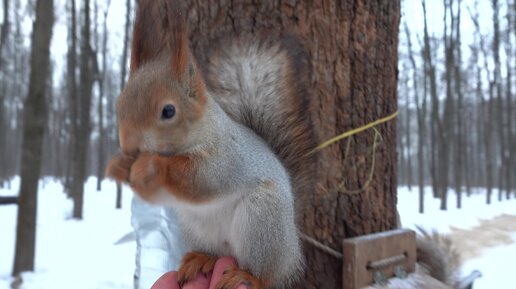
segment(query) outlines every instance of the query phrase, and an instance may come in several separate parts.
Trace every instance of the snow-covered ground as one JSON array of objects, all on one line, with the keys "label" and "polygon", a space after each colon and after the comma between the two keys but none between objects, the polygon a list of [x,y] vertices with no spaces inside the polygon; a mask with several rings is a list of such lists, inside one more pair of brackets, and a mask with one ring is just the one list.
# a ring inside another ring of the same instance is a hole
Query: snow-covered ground
[{"label": "snow-covered ground", "polygon": [[[134,268],[135,242],[127,243],[120,245],[113,245],[119,238],[132,230],[130,223],[130,201],[133,194],[128,190],[124,190],[123,201],[123,208],[115,211],[115,186],[113,182],[105,181],[100,192],[96,192],[96,179],[90,178],[86,186],[84,213],[84,220],[77,221],[70,218],[72,203],[64,194],[60,183],[47,179],[40,183],[40,191],[38,197],[38,211],[36,245],[35,273],[27,273],[23,274],[24,285],[20,289],[63,289],[67,288],[82,289],[108,289],[121,288],[128,289],[132,288]],[[14,253],[17,207],[14,205],[0,206],[0,289],[10,288],[12,264]],[[12,183],[12,190],[0,190],[0,195],[13,195],[18,193],[19,179],[15,179]]]},{"label": "snow-covered ground", "polygon": [[[103,191],[97,192],[95,188],[95,179],[91,178],[87,183],[85,199],[84,220],[77,221],[70,218],[71,202],[63,193],[61,184],[49,179],[40,182],[36,256],[36,272],[23,274],[24,283],[21,289],[83,289],[113,289],[117,288],[130,289],[133,283],[135,244],[130,242],[119,245],[113,245],[121,237],[132,230],[130,226],[130,206],[131,192],[125,189],[123,198],[124,202],[121,210],[114,210],[115,194],[115,184],[108,181],[103,183]],[[459,210],[455,209],[455,194],[449,193],[448,211],[439,211],[439,201],[432,198],[428,189],[425,200],[425,214],[418,214],[418,196],[416,188],[411,192],[405,187],[399,189],[398,207],[403,225],[412,228],[417,224],[446,233],[453,233],[455,229],[472,230],[481,224],[483,219],[491,219],[502,214],[516,215],[516,199],[497,201],[497,195],[493,193],[493,204],[486,206],[484,194],[463,198],[463,209]],[[514,288],[511,274],[516,266],[516,243],[500,245],[481,249],[479,257],[467,260],[464,266],[464,272],[468,273],[474,269],[480,270],[484,276],[475,283],[475,289]],[[14,252],[16,205],[0,206],[0,289],[10,289],[12,263]],[[0,188],[0,195],[15,195],[18,191],[19,179],[15,179],[10,190]],[[516,242],[516,232],[509,233]]]},{"label": "snow-covered ground", "polygon": [[[516,268],[516,229],[516,224],[508,228],[494,223],[492,228],[486,228],[485,220],[492,220],[496,217],[504,216],[516,219],[516,200],[513,195],[511,200],[498,201],[498,191],[493,192],[491,205],[485,205],[485,193],[478,193],[468,197],[464,194],[462,201],[462,209],[456,209],[456,194],[450,190],[448,194],[448,211],[439,210],[441,200],[433,198],[430,188],[425,189],[425,214],[418,214],[418,190],[414,187],[411,192],[405,187],[400,187],[398,191],[398,207],[403,227],[414,228],[416,224],[428,229],[433,229],[446,234],[452,234],[452,238],[458,246],[461,241],[468,243],[470,250],[472,242],[484,245],[480,248],[474,248],[479,250],[478,256],[464,261],[463,268],[463,274],[468,274],[474,270],[478,270],[482,273],[482,277],[474,282],[474,289],[490,289],[494,288],[507,289],[516,288],[514,284],[514,268]],[[459,231],[464,232],[469,230],[473,231],[468,235],[472,235],[478,240],[464,240],[460,238],[453,238],[454,234]],[[499,238],[498,240],[479,240],[484,237]],[[491,230],[490,234],[483,236],[483,231]],[[508,241],[501,238],[508,235]]]}]

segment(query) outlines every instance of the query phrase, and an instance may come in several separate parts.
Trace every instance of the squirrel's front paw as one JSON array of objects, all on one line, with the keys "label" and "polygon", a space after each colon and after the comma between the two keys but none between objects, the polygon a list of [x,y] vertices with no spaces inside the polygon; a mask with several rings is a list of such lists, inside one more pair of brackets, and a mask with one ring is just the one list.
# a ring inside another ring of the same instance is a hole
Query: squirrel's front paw
[{"label": "squirrel's front paw", "polygon": [[112,158],[109,162],[107,166],[105,176],[109,178],[113,179],[119,182],[123,182],[127,183],[129,181],[130,173],[131,166],[132,166],[136,159],[135,157],[129,156],[125,154],[119,153]]},{"label": "squirrel's front paw", "polygon": [[154,154],[146,153],[141,153],[136,160],[132,166],[130,171],[129,182],[131,187],[139,196],[148,201],[152,201],[152,197],[157,193],[161,186],[160,172],[158,156]]}]

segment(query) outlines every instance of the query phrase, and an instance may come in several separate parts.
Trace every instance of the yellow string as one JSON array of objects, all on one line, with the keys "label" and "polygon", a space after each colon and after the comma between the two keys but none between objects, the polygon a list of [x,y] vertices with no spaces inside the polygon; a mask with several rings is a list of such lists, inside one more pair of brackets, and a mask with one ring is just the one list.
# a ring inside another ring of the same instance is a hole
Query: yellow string
[{"label": "yellow string", "polygon": [[377,120],[367,124],[361,127],[351,130],[339,135],[332,138],[322,143],[306,154],[305,156],[308,156],[330,145],[343,139],[361,132],[391,120],[396,117],[399,113],[399,111],[397,111],[392,114],[386,117]]},{"label": "yellow string", "polygon": [[374,127],[371,128],[375,131],[375,135],[372,149],[371,166],[367,180],[361,188],[354,190],[348,190],[345,186],[345,180],[341,181],[337,188],[333,190],[333,192],[337,192],[341,191],[344,193],[352,195],[360,193],[364,191],[370,184],[373,178],[375,167],[376,162],[375,159],[376,153],[376,149],[379,144],[381,140],[383,140],[382,136],[378,130]]}]

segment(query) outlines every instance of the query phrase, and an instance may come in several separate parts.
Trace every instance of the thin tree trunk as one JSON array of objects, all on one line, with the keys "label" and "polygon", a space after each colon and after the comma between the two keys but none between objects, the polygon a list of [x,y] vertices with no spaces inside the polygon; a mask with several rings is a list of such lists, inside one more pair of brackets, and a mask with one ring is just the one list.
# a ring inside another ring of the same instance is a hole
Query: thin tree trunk
[{"label": "thin tree trunk", "polygon": [[[407,83],[406,88],[406,107],[405,124],[406,146],[407,164],[406,181],[410,192],[412,190],[413,180],[413,173],[412,156],[412,152],[411,148],[412,144],[411,139],[411,120],[409,100],[409,86]],[[407,82],[409,81],[409,77],[407,74]]]},{"label": "thin tree trunk", "polygon": [[408,26],[405,21],[405,32],[407,39],[408,43],[408,47],[409,59],[412,67],[413,77],[412,75],[413,81],[414,93],[416,105],[416,109],[418,129],[418,149],[417,153],[418,165],[418,176],[419,198],[419,212],[424,214],[424,177],[425,173],[424,154],[424,140],[426,129],[425,125],[426,117],[426,83],[425,86],[425,93],[423,93],[423,97],[422,104],[420,99],[418,69],[412,48],[412,44],[410,31]]},{"label": "thin tree trunk", "polygon": [[80,106],[79,111],[79,125],[77,135],[76,153],[77,155],[77,170],[73,179],[72,187],[73,205],[73,218],[82,219],[83,215],[84,191],[84,183],[87,177],[87,159],[91,128],[90,119],[90,114],[92,90],[92,64],[94,55],[90,45],[90,0],[84,0],[84,22],[82,27],[80,65],[80,95],[79,102]]},{"label": "thin tree trunk", "polygon": [[457,15],[451,17],[456,17],[455,24],[455,33],[454,46],[455,50],[451,53],[456,53],[453,64],[454,70],[453,69],[454,77],[454,88],[457,99],[457,103],[455,112],[456,120],[455,150],[455,169],[454,167],[455,175],[455,188],[457,199],[456,208],[462,208],[462,187],[464,179],[464,173],[465,169],[464,164],[464,154],[466,151],[465,138],[463,124],[463,113],[462,74],[461,68],[462,64],[461,34],[460,30],[461,18],[461,0],[458,0],[457,4],[458,8]]},{"label": "thin tree trunk", "polygon": [[67,55],[67,77],[68,82],[67,86],[70,104],[70,113],[69,117],[70,121],[69,144],[69,148],[68,152],[69,156],[67,164],[67,170],[65,180],[65,187],[69,197],[73,197],[71,191],[72,183],[74,183],[73,179],[77,170],[78,162],[78,156],[76,152],[77,146],[77,138],[79,127],[78,112],[77,77],[76,70],[77,72],[77,37],[76,4],[75,0],[71,0],[71,5],[70,9],[71,17],[71,21],[69,30],[70,34],[70,42]]},{"label": "thin tree trunk", "polygon": [[108,37],[107,22],[107,18],[111,0],[109,0],[106,6],[103,14],[104,16],[103,30],[102,49],[102,70],[101,74],[99,78],[99,99],[98,103],[99,131],[98,153],[97,170],[97,191],[101,191],[101,183],[104,175],[105,163],[105,159],[104,142],[105,138],[104,119],[104,113],[103,102],[105,93],[107,62],[107,43]]},{"label": "thin tree trunk", "polygon": [[54,18],[53,7],[53,0],[37,0],[36,5],[36,19],[33,25],[31,60],[31,69],[29,83],[29,91],[25,103],[22,152],[21,175],[21,183],[19,196],[16,237],[16,244],[14,264],[12,273],[14,277],[24,271],[34,271],[34,263],[36,232],[37,198],[38,182],[41,164],[42,146],[47,115],[46,108],[45,94],[47,90],[47,82],[49,73],[50,53],[50,43]]},{"label": "thin tree trunk", "polygon": [[1,26],[0,33],[0,72],[3,68],[4,60],[4,49],[6,46],[7,41],[10,29],[10,19],[9,15],[10,9],[10,1],[8,0],[4,0],[3,3],[3,22]]},{"label": "thin tree trunk", "polygon": [[494,68],[493,75],[493,84],[496,90],[496,130],[498,134],[499,141],[500,161],[500,167],[498,171],[498,200],[501,201],[504,188],[504,173],[507,162],[505,145],[504,122],[503,124],[504,114],[502,92],[501,67],[500,58],[500,39],[499,16],[499,9],[498,0],[492,0],[493,16],[493,29],[494,33],[492,50],[493,49]]},{"label": "thin tree trunk", "polygon": [[[3,0],[3,22],[1,26],[0,33],[0,72],[1,76],[0,103],[0,136],[6,136],[7,132],[7,120],[5,116],[6,110],[4,105],[6,96],[7,79],[3,63],[4,62],[4,58],[6,43],[9,35],[10,27],[10,19],[9,14],[10,10],[9,6],[10,2],[9,0]],[[3,160],[7,154],[7,145],[5,141],[1,141],[0,144],[0,156]],[[0,186],[3,186],[3,182],[7,177],[6,167],[2,166],[0,169]]]},{"label": "thin tree trunk", "polygon": [[[131,5],[131,0],[126,0],[126,14],[125,19],[124,40],[123,51],[121,59],[121,65],[120,92],[125,85],[127,73],[128,50],[129,42],[130,17]],[[116,202],[115,207],[119,210],[122,206],[122,188],[121,184],[117,182]],[[118,136],[117,134],[117,143],[119,143]]]},{"label": "thin tree trunk", "polygon": [[[477,77],[476,94],[481,104],[480,109],[483,117],[483,134],[482,139],[484,148],[485,164],[485,172],[486,180],[485,184],[486,188],[486,203],[491,204],[491,199],[493,183],[493,162],[492,143],[493,139],[492,134],[492,120],[494,111],[493,110],[493,86],[487,60],[488,56],[483,37],[480,31],[478,8],[479,7],[475,6],[475,14],[470,16],[475,27],[475,34],[478,39],[480,51],[482,52],[484,61],[483,68],[477,66]],[[487,104],[484,98],[482,88],[482,69],[486,72],[488,81],[489,82],[488,89],[489,98]],[[480,56],[476,55],[476,60],[478,60]]]},{"label": "thin tree trunk", "polygon": [[[506,123],[507,121],[505,136],[506,134],[507,161],[505,169],[505,177],[506,199],[510,199],[511,192],[515,189],[512,185],[513,173],[514,148],[512,144],[514,143],[513,139],[514,137],[512,119],[513,121],[512,110],[512,98],[513,90],[512,86],[513,76],[513,68],[511,64],[513,60],[513,49],[511,41],[511,36],[516,30],[512,27],[511,23],[516,23],[516,10],[507,9],[507,21],[509,24],[507,27],[505,48],[506,56],[506,68],[507,72],[506,85],[506,98],[505,105]],[[516,3],[512,2],[515,9],[516,9]]]},{"label": "thin tree trunk", "polygon": [[[446,96],[444,109],[442,117],[439,117],[439,113],[437,112],[438,117],[437,121],[439,154],[439,194],[441,198],[440,210],[447,210],[447,193],[449,182],[449,160],[450,150],[449,148],[451,136],[452,122],[451,114],[453,110],[452,78],[452,74],[454,61],[454,57],[453,53],[455,44],[453,38],[454,23],[453,10],[453,0],[444,0],[445,11],[444,18],[444,42],[445,64]],[[448,12],[450,15],[450,27],[452,31],[448,35]]]},{"label": "thin tree trunk", "polygon": [[426,1],[422,0],[422,4],[424,19],[424,41],[423,56],[425,67],[425,75],[429,80],[431,100],[431,121],[430,125],[431,131],[431,150],[430,148],[431,155],[430,168],[433,193],[434,197],[440,197],[439,182],[439,174],[440,160],[438,156],[440,155],[440,149],[438,137],[439,125],[439,102],[437,92],[436,67],[433,61],[432,53],[433,49],[430,43],[430,37],[428,31],[426,7]]}]

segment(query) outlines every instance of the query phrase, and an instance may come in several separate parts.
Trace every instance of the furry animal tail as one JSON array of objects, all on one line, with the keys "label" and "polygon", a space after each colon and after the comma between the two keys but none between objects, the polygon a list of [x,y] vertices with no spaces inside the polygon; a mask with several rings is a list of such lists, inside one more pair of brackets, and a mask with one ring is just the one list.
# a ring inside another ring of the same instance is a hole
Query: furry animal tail
[{"label": "furry animal tail", "polygon": [[427,270],[432,277],[453,288],[458,288],[460,272],[461,260],[460,254],[454,246],[450,238],[435,231],[430,232],[420,227],[417,227],[419,232],[418,236],[416,240],[417,244],[417,262]]},{"label": "furry animal tail", "polygon": [[219,46],[209,60],[206,71],[206,79],[207,85],[213,96],[223,109],[235,120],[247,126],[265,140],[282,161],[288,170],[291,178],[294,192],[310,190],[312,182],[315,162],[312,156],[307,156],[308,152],[315,147],[312,124],[309,118],[309,111],[307,89],[309,72],[307,58],[299,42],[293,36],[283,37],[244,37]]}]

